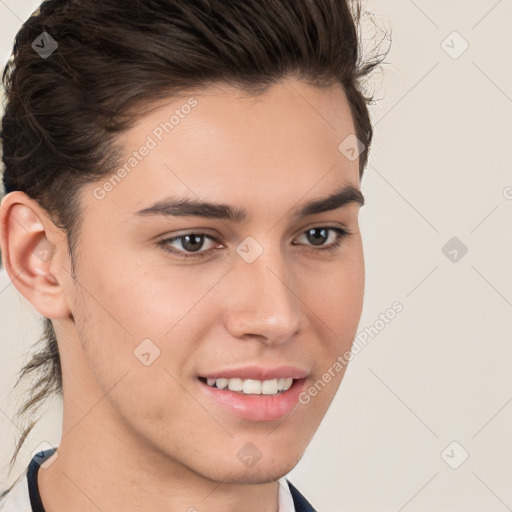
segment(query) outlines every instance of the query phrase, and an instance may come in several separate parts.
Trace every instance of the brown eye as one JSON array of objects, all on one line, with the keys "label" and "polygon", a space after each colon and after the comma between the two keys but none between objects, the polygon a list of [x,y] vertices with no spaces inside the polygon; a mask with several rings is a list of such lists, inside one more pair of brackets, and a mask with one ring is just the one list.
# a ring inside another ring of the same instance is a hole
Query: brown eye
[{"label": "brown eye", "polygon": [[[207,238],[212,241],[216,241],[213,237],[205,233],[195,233],[191,232],[162,240],[158,244],[162,246],[167,251],[179,255],[185,258],[190,256],[186,253],[192,253],[190,257],[200,256],[204,253],[209,252],[209,250],[201,251]],[[179,247],[177,248],[172,246],[172,244],[179,242]]]},{"label": "brown eye", "polygon": [[328,238],[328,230],[324,228],[312,228],[306,232],[306,236],[308,240],[314,245],[322,245]]},{"label": "brown eye", "polygon": [[183,248],[187,251],[195,252],[203,247],[204,241],[202,235],[190,234],[192,235],[185,235],[181,237],[181,243]]},{"label": "brown eye", "polygon": [[[321,226],[309,229],[300,236],[305,236],[308,242],[306,245],[310,245],[314,247],[318,247],[317,251],[324,251],[334,250],[341,245],[343,239],[350,234],[347,230],[340,228]],[[328,240],[331,233],[334,233],[334,240],[328,244],[324,243]]]}]

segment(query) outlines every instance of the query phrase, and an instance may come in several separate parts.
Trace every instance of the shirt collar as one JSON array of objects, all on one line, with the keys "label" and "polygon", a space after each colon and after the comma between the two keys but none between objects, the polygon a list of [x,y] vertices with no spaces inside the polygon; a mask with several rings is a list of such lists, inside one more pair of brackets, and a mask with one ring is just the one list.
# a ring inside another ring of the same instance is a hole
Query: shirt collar
[{"label": "shirt collar", "polygon": [[283,477],[278,480],[279,485],[278,500],[278,512],[296,512],[293,499],[286,479],[287,478]]}]

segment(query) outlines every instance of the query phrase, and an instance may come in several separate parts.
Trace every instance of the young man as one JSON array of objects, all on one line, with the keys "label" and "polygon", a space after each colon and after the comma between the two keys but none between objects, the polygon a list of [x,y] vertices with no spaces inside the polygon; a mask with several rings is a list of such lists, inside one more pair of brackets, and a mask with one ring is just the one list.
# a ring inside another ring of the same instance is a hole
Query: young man
[{"label": "young man", "polygon": [[365,98],[357,82],[377,63],[362,63],[359,54],[355,11],[339,0],[164,1],[130,2],[116,0],[79,2],[48,0],[21,28],[5,78],[7,101],[2,127],[5,195],[0,208],[1,249],[4,267],[17,288],[45,319],[45,349],[30,369],[40,371],[39,385],[63,394],[62,438],[58,448],[37,444],[27,471],[3,497],[4,510],[113,511],[301,512],[315,510],[285,476],[296,466],[333,400],[346,368],[338,359],[350,349],[361,314],[364,285],[364,259],[357,217],[363,201],[360,182],[372,134]]}]

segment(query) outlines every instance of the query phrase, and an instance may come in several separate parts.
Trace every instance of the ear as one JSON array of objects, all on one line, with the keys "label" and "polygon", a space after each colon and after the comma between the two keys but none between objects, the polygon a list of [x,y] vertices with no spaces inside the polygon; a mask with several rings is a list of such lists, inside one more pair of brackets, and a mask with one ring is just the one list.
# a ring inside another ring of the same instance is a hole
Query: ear
[{"label": "ear", "polygon": [[65,285],[72,279],[69,270],[70,266],[65,233],[53,223],[47,212],[35,201],[21,191],[14,191],[4,197],[0,206],[0,245],[3,265],[11,280],[18,290],[34,307],[42,315],[53,320],[70,316],[70,310],[66,302]]}]

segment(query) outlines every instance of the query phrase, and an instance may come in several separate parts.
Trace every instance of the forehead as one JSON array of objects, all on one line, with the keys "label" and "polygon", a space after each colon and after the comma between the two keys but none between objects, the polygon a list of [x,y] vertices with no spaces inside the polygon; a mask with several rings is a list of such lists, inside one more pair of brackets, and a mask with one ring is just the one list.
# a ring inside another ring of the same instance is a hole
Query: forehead
[{"label": "forehead", "polygon": [[323,195],[333,187],[348,183],[357,186],[359,182],[358,161],[346,158],[337,147],[355,131],[349,105],[340,84],[321,88],[311,86],[296,80],[287,80],[273,85],[262,94],[251,96],[231,86],[217,85],[179,95],[150,105],[134,125],[118,139],[124,150],[118,169],[104,179],[89,186],[87,201],[91,200],[91,191],[99,186],[107,189],[100,208],[114,207],[119,211],[126,209],[132,212],[171,193],[195,199],[207,195],[209,200],[232,198],[247,203],[253,201],[261,205],[297,198],[314,189]]}]

